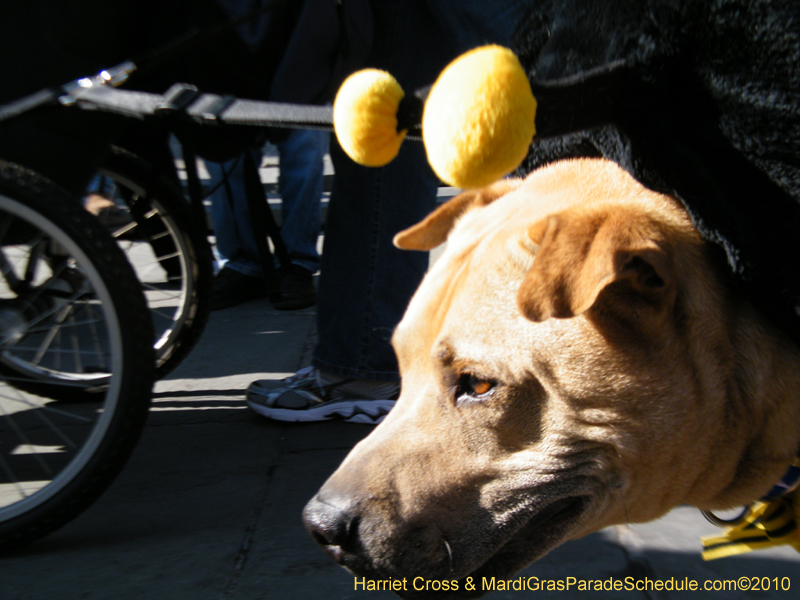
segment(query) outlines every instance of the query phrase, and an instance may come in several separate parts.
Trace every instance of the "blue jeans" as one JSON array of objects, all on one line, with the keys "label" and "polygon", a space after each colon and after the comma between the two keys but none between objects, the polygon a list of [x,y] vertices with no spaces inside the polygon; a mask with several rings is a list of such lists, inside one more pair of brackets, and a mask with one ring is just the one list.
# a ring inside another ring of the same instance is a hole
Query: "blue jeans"
[{"label": "blue jeans", "polygon": [[[281,236],[285,243],[292,263],[313,272],[319,270],[320,258],[316,248],[321,226],[320,200],[323,189],[323,159],[328,149],[329,133],[310,130],[296,130],[291,133],[286,140],[277,144],[280,156],[279,188],[282,200],[282,217]],[[222,164],[206,163],[213,186],[221,181],[225,172],[228,176],[227,181],[211,196],[211,213],[216,239],[216,248],[225,267],[249,276],[262,277],[263,271],[245,193],[242,159],[235,159]],[[253,151],[256,164],[260,163],[261,151]]]},{"label": "blue jeans", "polygon": [[[439,182],[428,165],[422,143],[406,141],[396,159],[384,168],[362,168],[348,159],[335,142],[331,146],[331,156],[336,174],[330,200],[321,270],[318,309],[318,343],[313,356],[313,365],[332,374],[354,378],[392,381],[399,378],[396,358],[390,343],[391,336],[428,267],[428,254],[395,249],[391,241],[395,234],[421,220],[434,208]],[[382,0],[374,3],[375,43],[369,65],[392,72],[407,93],[434,82],[441,70],[454,58],[470,48],[488,43],[507,44],[527,0],[488,1],[482,0]]]}]

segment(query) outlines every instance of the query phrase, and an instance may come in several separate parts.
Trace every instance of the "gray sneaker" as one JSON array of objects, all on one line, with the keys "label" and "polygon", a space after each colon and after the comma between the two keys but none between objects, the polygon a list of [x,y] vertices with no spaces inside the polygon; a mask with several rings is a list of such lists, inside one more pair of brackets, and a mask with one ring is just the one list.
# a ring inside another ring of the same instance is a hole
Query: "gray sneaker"
[{"label": "gray sneaker", "polygon": [[250,385],[246,393],[248,406],[257,413],[268,418],[284,421],[305,422],[341,419],[348,422],[374,424],[381,422],[395,404],[400,388],[398,383],[348,379],[325,375],[313,366],[298,371],[295,375],[282,380],[257,380]]}]

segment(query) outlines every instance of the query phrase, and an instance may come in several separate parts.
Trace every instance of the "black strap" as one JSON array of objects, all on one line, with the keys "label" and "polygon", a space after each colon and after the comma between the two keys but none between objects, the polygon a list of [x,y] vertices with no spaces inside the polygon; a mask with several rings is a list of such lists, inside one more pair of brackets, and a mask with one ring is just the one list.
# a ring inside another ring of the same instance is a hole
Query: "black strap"
[{"label": "black strap", "polygon": [[47,88],[25,97],[13,101],[4,105],[0,105],[0,122],[16,117],[36,108],[49,104],[54,104],[63,92],[56,88]]},{"label": "black strap", "polygon": [[59,101],[64,104],[141,119],[149,117],[182,114],[201,124],[222,124],[299,129],[313,129],[333,131],[332,107],[237,99],[232,97],[203,93],[186,93],[189,87],[179,83],[163,95],[118,89],[104,85],[94,85],[90,87],[78,87],[67,93],[54,89],[46,89],[0,107],[0,121],[13,118],[33,109]]},{"label": "black strap", "polygon": [[174,86],[164,95],[118,89],[100,85],[76,89],[69,94],[70,102],[81,108],[93,109],[120,115],[139,118],[180,113],[201,124],[222,123],[236,125],[282,127],[297,129],[319,129],[329,131],[333,130],[332,108],[328,106],[315,106],[240,99],[199,92],[186,106],[177,106],[169,101],[175,97]]}]

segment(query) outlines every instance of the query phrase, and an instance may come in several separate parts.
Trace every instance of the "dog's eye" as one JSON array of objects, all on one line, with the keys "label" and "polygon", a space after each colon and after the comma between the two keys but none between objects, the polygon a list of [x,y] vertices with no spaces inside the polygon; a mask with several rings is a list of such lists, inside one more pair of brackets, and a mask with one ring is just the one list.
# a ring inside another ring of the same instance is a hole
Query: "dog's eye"
[{"label": "dog's eye", "polygon": [[459,376],[456,394],[456,400],[482,400],[490,396],[495,387],[495,382],[477,376],[469,373],[464,373]]}]

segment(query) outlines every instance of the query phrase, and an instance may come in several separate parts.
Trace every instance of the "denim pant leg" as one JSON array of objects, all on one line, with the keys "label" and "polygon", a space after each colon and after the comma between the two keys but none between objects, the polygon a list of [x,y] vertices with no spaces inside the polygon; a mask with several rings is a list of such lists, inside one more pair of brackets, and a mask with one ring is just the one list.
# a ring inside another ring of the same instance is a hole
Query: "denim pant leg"
[{"label": "denim pant leg", "polygon": [[[253,229],[246,197],[243,166],[243,160],[239,158],[220,164],[207,162],[206,166],[211,178],[211,186],[222,184],[211,196],[211,214],[216,242],[216,248],[222,263],[225,267],[249,276],[262,277],[263,273],[256,239]],[[260,161],[261,151],[252,151],[258,165]],[[227,180],[223,182],[223,175],[227,173]]]},{"label": "denim pant leg", "polygon": [[279,185],[282,201],[282,217],[281,236],[285,243],[292,263],[313,272],[318,271],[320,264],[320,257],[317,248],[317,242],[321,227],[321,206],[320,201],[323,190],[323,165],[324,157],[328,150],[329,132],[310,130],[295,130],[283,141],[277,144],[280,155]]},{"label": "denim pant leg", "polygon": [[[391,336],[428,267],[428,253],[397,250],[392,243],[393,235],[423,219],[434,208],[438,181],[428,165],[423,146],[418,142],[405,141],[397,158],[384,168],[367,168],[355,165],[332,140],[331,155],[336,173],[331,194],[322,259],[318,313],[319,342],[314,353],[313,364],[320,369],[342,376],[390,381],[399,379],[396,357],[390,343]],[[373,4],[375,20],[375,47],[369,65],[390,71],[405,89],[411,91],[432,81],[454,53],[441,39],[424,2],[403,0],[387,0]]]},{"label": "denim pant leg", "polygon": [[[338,144],[332,143],[331,152],[336,172],[326,227],[326,235],[322,258],[318,312],[319,343],[314,352],[314,365],[322,370],[346,377],[391,381],[399,378],[396,358],[390,343],[392,333],[428,266],[428,253],[397,250],[392,244],[392,238],[398,231],[419,221],[432,208],[438,183],[429,169],[425,168],[423,148],[418,144],[404,148],[389,168],[375,169],[360,167],[345,157]],[[415,197],[428,202],[409,201]]]}]

